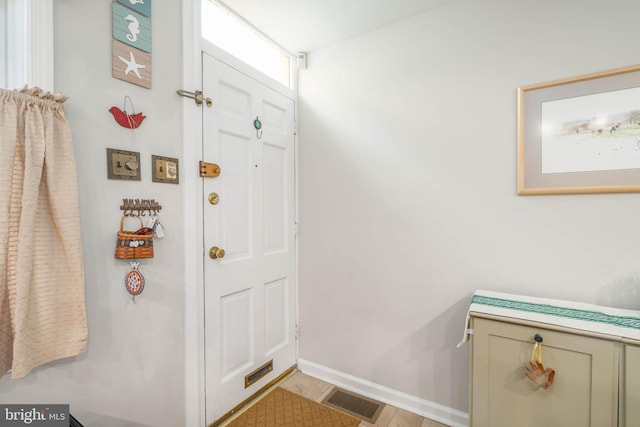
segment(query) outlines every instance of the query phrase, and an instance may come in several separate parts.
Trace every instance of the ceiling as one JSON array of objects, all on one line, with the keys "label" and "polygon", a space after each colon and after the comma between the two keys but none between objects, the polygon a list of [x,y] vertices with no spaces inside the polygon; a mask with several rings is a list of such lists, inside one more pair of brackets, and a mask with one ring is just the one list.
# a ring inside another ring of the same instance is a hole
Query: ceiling
[{"label": "ceiling", "polygon": [[299,52],[309,52],[370,31],[438,7],[454,0],[220,0],[226,5],[280,45],[292,53]]}]

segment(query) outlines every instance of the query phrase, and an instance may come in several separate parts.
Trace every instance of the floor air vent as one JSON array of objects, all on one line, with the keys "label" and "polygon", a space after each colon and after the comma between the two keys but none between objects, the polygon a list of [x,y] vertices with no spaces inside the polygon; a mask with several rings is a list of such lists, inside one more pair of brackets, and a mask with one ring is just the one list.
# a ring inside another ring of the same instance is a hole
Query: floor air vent
[{"label": "floor air vent", "polygon": [[383,409],[385,405],[382,403],[336,387],[326,396],[322,402],[324,404],[352,415],[370,423],[374,424]]}]

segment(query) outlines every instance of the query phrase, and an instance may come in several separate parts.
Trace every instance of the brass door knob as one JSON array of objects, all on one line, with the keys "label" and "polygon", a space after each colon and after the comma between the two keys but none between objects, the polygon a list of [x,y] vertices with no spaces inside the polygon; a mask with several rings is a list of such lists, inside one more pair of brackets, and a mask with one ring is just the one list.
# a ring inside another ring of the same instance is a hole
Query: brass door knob
[{"label": "brass door knob", "polygon": [[209,254],[210,258],[215,259],[220,259],[224,257],[226,252],[222,249],[215,246],[214,246],[210,248]]}]

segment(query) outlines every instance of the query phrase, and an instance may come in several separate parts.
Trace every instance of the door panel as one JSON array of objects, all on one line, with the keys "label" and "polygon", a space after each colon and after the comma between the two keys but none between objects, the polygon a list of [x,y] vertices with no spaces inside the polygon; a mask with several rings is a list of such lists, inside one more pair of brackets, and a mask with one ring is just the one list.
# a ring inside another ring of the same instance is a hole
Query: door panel
[{"label": "door panel", "polygon": [[264,230],[265,234],[265,254],[286,251],[287,236],[288,232],[287,227],[288,219],[286,214],[288,201],[287,197],[286,166],[287,155],[286,148],[280,146],[264,144],[264,173],[265,177],[264,182],[265,206],[265,226]]},{"label": "door panel", "polygon": [[245,119],[251,115],[251,95],[246,90],[233,86],[227,82],[220,82],[220,89],[218,103],[220,109],[223,114],[227,114],[231,116],[235,116],[241,119]]},{"label": "door panel", "polygon": [[222,369],[223,381],[226,381],[234,377],[235,373],[252,365],[252,353],[251,349],[254,333],[253,329],[254,323],[252,316],[253,311],[252,307],[253,303],[252,292],[251,288],[240,292],[222,297],[221,302],[222,319],[220,328],[222,337],[222,348],[221,352],[224,356]]},{"label": "door panel", "polygon": [[249,138],[229,134],[225,132],[219,132],[220,151],[219,160],[224,168],[221,172],[220,181],[220,194],[224,199],[224,203],[220,203],[220,209],[222,216],[220,226],[221,239],[227,254],[222,262],[226,263],[239,259],[245,259],[251,257],[251,240],[253,221],[251,214],[253,210],[252,202],[252,162]]},{"label": "door panel", "polygon": [[290,335],[288,330],[289,320],[287,317],[289,301],[287,297],[290,293],[288,289],[288,280],[284,278],[265,284],[265,317],[264,321],[265,329],[265,356],[268,356],[287,344]]},{"label": "door panel", "polygon": [[[295,318],[296,289],[295,268],[294,119],[294,102],[203,52],[203,92],[213,99],[213,107],[203,109],[203,160],[220,165],[220,177],[203,179],[205,261],[204,265],[206,405],[206,419],[208,424],[215,422],[296,363]],[[245,388],[245,377],[272,359],[274,370]],[[212,246],[225,249],[224,257],[211,260],[207,254]],[[211,192],[219,193],[219,204],[213,205],[206,201]],[[263,124],[258,132],[253,126],[257,116]]]},{"label": "door panel", "polygon": [[285,110],[277,105],[272,104],[268,102],[263,102],[263,122],[266,126],[270,126],[282,132],[286,131],[287,121],[287,115]]}]

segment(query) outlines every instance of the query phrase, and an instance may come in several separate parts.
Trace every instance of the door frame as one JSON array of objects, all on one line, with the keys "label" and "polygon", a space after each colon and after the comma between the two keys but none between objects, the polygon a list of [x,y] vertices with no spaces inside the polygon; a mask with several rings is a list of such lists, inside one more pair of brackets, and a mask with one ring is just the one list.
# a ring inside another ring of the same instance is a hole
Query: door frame
[{"label": "door frame", "polygon": [[[198,236],[193,239],[187,239],[184,249],[184,260],[185,304],[184,308],[185,406],[185,427],[206,427],[205,381],[204,294],[204,260],[203,213],[204,204],[202,179],[197,173],[197,165],[199,160],[212,161],[202,158],[202,110],[205,106],[197,107],[192,99],[182,98],[182,128],[183,181],[184,232],[186,236]],[[202,88],[202,51],[205,47],[214,57],[294,101],[294,118],[297,128],[298,108],[297,87],[298,83],[296,62],[291,60],[291,76],[293,88],[288,88],[273,80],[224,51],[201,39],[200,13],[202,0],[183,0],[182,26],[183,30],[182,51],[183,76],[181,89],[191,91]],[[297,157],[298,135],[297,129],[294,133],[294,172],[295,222],[298,223],[298,161]],[[295,304],[296,308],[296,326],[298,323],[298,289],[298,246],[296,238]],[[296,340],[296,361],[298,357],[298,345]]]}]

